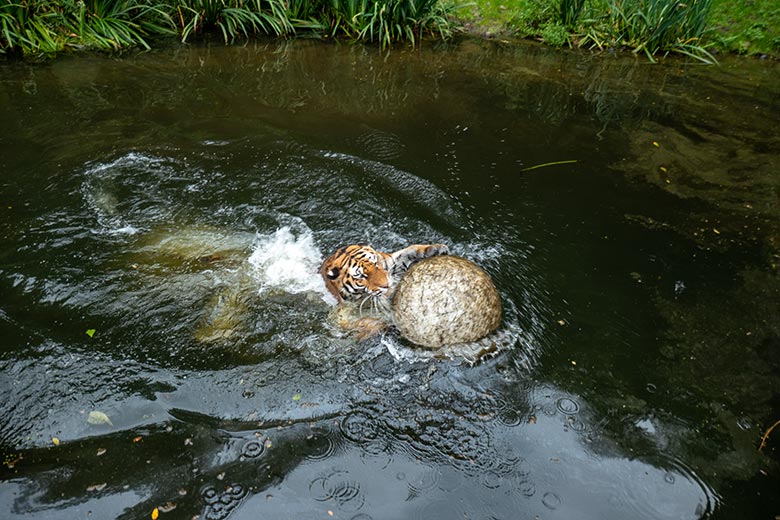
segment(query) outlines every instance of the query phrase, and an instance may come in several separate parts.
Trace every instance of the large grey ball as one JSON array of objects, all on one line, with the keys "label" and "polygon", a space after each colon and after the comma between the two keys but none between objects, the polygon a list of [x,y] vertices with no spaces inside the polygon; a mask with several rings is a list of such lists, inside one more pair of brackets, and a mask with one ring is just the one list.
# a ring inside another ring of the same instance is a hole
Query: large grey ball
[{"label": "large grey ball", "polygon": [[436,256],[416,262],[401,278],[394,293],[391,307],[394,323],[403,337],[418,345],[431,348],[438,348],[442,346],[476,341],[497,329],[501,320],[501,305],[498,293],[489,275],[473,262],[456,256]]}]

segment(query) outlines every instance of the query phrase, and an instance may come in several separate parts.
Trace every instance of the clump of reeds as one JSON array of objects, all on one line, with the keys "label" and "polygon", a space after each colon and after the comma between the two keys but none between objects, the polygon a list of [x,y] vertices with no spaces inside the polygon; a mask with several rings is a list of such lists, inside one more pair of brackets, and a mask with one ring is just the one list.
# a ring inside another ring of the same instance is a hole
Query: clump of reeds
[{"label": "clump of reeds", "polygon": [[285,4],[282,0],[177,0],[175,4],[175,14],[182,41],[186,41],[191,35],[214,30],[220,33],[227,44],[238,38],[246,38],[251,35],[262,34],[282,35],[294,32],[294,28],[287,14]]},{"label": "clump of reeds", "polygon": [[356,39],[380,43],[383,48],[390,45],[392,41],[405,40],[413,43],[421,38],[426,32],[446,38],[450,33],[449,22],[446,15],[448,10],[440,0],[331,0],[332,14],[332,31],[334,35],[340,33]]},{"label": "clump of reeds", "polygon": [[118,49],[129,46],[142,46],[148,48],[147,37],[156,34],[173,34],[170,20],[165,8],[142,0],[66,0],[62,1],[40,0],[6,0],[0,4],[0,53],[16,52],[35,55],[55,53],[70,48]]},{"label": "clump of reeds", "polygon": [[[590,43],[600,48],[606,46],[631,48],[634,53],[644,53],[650,61],[655,61],[654,56],[661,54],[676,53],[684,54],[708,63],[715,63],[715,59],[701,42],[707,30],[707,20],[711,5],[711,0],[607,0],[607,10],[604,16],[591,20],[581,43]],[[561,0],[567,2],[576,0]]]},{"label": "clump of reeds", "polygon": [[149,39],[165,35],[177,35],[184,42],[195,36],[215,32],[227,43],[259,34],[285,35],[303,31],[313,31],[379,43],[383,48],[396,41],[408,41],[415,44],[425,33],[445,38],[451,33],[444,0],[169,0],[168,4],[151,0],[0,0],[0,54],[47,55],[74,48],[115,49],[134,46],[150,47]]},{"label": "clump of reeds", "polygon": [[559,16],[561,24],[565,27],[572,27],[576,24],[585,5],[585,0],[560,0],[559,7]]}]

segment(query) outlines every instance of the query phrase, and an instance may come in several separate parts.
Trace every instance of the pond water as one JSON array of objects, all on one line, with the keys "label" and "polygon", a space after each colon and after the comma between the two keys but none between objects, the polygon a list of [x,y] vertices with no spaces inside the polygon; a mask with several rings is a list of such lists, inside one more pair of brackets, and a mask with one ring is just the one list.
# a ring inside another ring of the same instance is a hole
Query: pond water
[{"label": "pond water", "polygon": [[[551,51],[523,44],[465,41],[445,47],[382,53],[373,48],[297,41],[250,44],[244,47],[190,46],[125,57],[78,55],[39,65],[0,64],[0,416],[0,506],[6,518],[149,518],[156,508],[161,518],[556,519],[770,518],[780,514],[777,430],[759,451],[762,435],[780,416],[780,136],[780,67],[774,63],[740,59],[710,67],[673,60],[656,66],[630,57]],[[454,348],[433,357],[390,333],[360,343],[333,325],[332,306],[316,273],[320,262],[337,247],[356,241],[391,252],[412,243],[443,243],[491,273],[506,310],[494,354],[478,359]]]}]

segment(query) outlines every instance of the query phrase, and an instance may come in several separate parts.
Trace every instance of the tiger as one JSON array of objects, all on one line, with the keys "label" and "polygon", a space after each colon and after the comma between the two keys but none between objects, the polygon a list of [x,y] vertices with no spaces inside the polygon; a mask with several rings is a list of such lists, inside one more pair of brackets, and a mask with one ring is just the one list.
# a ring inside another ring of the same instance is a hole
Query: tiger
[{"label": "tiger", "polygon": [[381,252],[366,244],[352,244],[339,249],[325,260],[319,270],[328,290],[336,299],[338,303],[345,301],[362,301],[390,296],[394,284],[412,264],[424,258],[449,254],[449,247],[444,244],[414,244],[393,253]]}]

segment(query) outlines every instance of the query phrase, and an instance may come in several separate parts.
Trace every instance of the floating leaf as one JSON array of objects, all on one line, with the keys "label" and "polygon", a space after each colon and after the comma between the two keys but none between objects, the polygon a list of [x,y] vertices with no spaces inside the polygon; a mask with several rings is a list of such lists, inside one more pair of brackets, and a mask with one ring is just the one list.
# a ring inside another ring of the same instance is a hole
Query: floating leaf
[{"label": "floating leaf", "polygon": [[301,399],[302,395],[299,393],[297,393],[293,395],[292,399],[293,401],[297,401]]},{"label": "floating leaf", "polygon": [[654,141],[653,140],[652,145],[655,147],[660,147],[660,144],[658,142]]},{"label": "floating leaf", "polygon": [[540,164],[535,165],[530,167],[524,168],[520,170],[522,172],[534,170],[540,168],[551,166],[577,163],[577,160],[561,160],[563,161],[558,161]]},{"label": "floating leaf", "polygon": [[715,234],[720,234],[720,231],[716,228],[714,228],[712,229]]},{"label": "floating leaf", "polygon": [[137,443],[141,441],[143,438],[142,436],[137,436],[132,439],[133,444],[134,443]]},{"label": "floating leaf", "polygon": [[153,520],[157,520],[159,516],[159,512],[158,508],[154,508],[151,514],[151,519]]},{"label": "floating leaf", "polygon": [[102,491],[107,485],[107,483],[102,483],[100,484],[96,484],[88,486],[87,489],[88,492],[93,492]]},{"label": "floating leaf", "polygon": [[91,338],[93,337],[96,331],[95,329],[88,329],[87,331],[86,329],[86,334]]},{"label": "floating leaf", "polygon": [[55,446],[59,446],[60,444],[60,440],[56,437],[52,437],[52,441]]},{"label": "floating leaf", "polygon": [[176,509],[177,505],[176,503],[172,502],[166,502],[166,503],[159,505],[158,508],[161,512],[166,513],[170,512]]},{"label": "floating leaf", "polygon": [[99,456],[101,456],[105,454],[107,450],[104,448],[99,448],[97,451],[96,455]]},{"label": "floating leaf", "polygon": [[109,417],[105,413],[98,411],[91,411],[87,418],[87,423],[95,425],[104,424],[113,425]]}]

